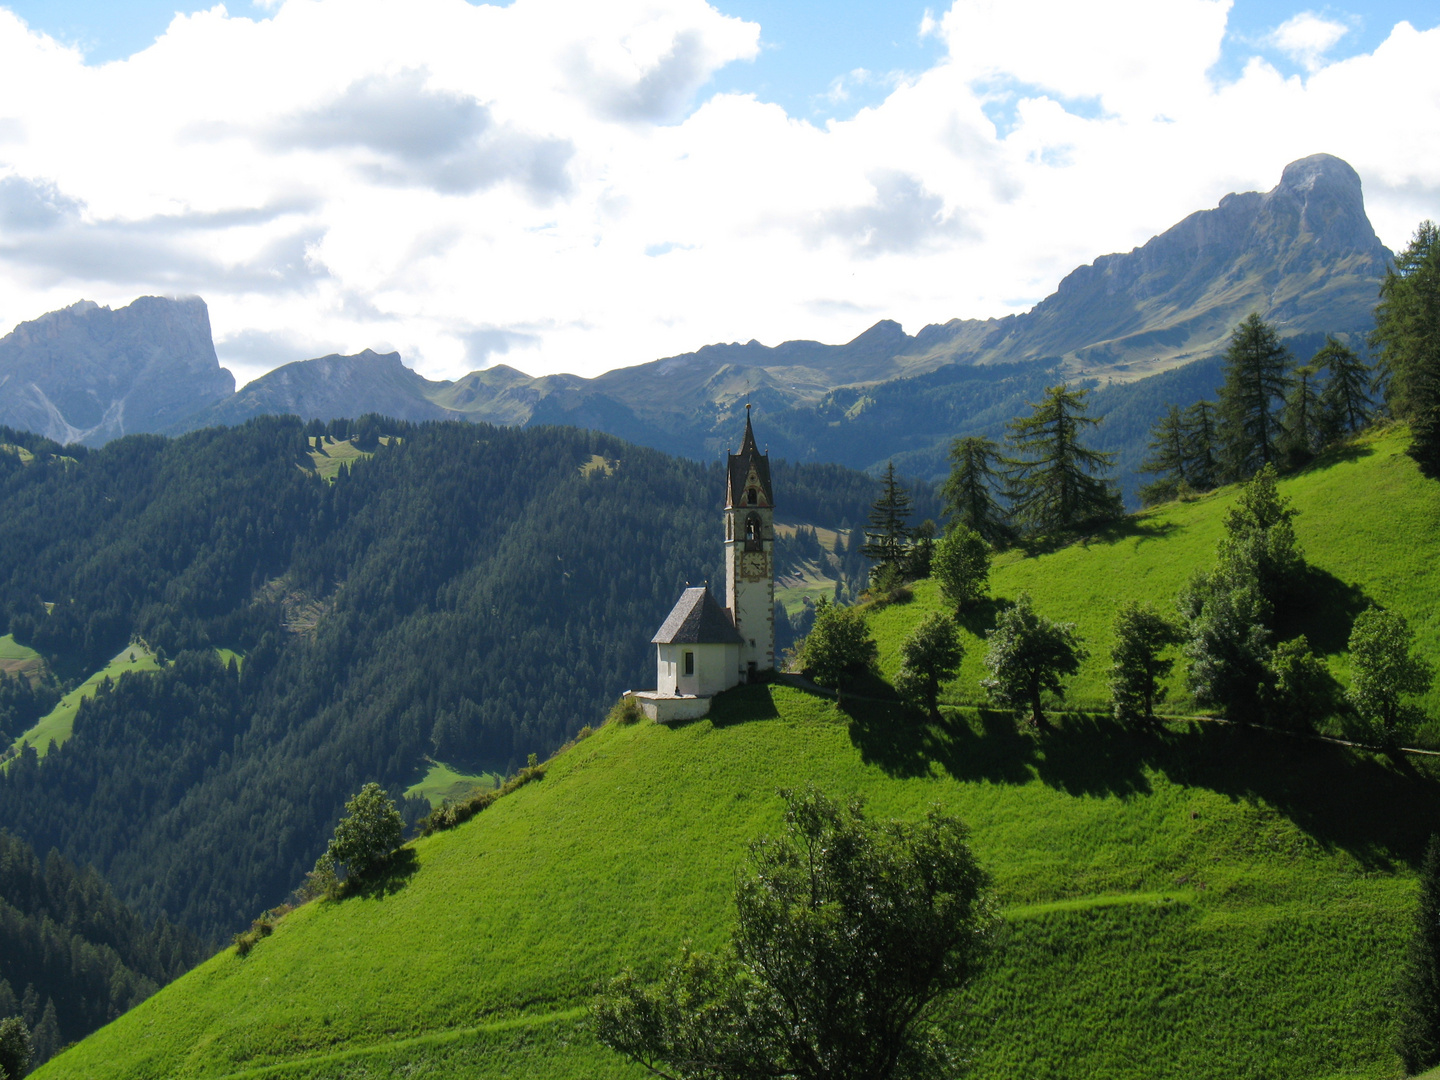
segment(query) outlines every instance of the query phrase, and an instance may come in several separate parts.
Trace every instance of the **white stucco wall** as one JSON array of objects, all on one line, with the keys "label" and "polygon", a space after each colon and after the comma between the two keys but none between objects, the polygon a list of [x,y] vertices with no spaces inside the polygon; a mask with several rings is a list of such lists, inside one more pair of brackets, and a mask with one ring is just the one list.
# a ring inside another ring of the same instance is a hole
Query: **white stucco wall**
[{"label": "white stucco wall", "polygon": [[[719,644],[658,644],[657,649],[657,692],[662,695],[687,695],[710,696],[737,684],[741,651],[739,646]],[[694,675],[684,676],[683,658],[686,650],[695,653]]]}]

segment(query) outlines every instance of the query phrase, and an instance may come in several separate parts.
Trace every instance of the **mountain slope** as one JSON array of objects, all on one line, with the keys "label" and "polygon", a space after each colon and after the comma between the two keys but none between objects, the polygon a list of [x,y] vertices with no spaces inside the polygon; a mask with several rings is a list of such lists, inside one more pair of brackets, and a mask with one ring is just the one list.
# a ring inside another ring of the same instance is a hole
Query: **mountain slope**
[{"label": "mountain slope", "polygon": [[38,432],[62,444],[79,443],[96,446],[127,433],[160,431],[234,392],[234,376],[220,366],[214,350],[207,307],[201,298],[143,297],[115,311],[86,300],[20,325],[0,340],[0,425]]},{"label": "mountain slope", "polygon": [[[1440,790],[1432,765],[1210,723],[1175,723],[1154,734],[1128,732],[1098,717],[1071,716],[1048,734],[1018,733],[1007,716],[956,712],[936,726],[876,703],[835,704],[786,686],[743,688],[719,700],[712,718],[677,728],[608,725],[558,756],[544,774],[464,825],[415,843],[416,863],[365,896],[295,910],[244,959],[226,951],[46,1067],[38,1077],[629,1077],[643,1075],[598,1047],[584,1030],[584,1008],[596,984],[629,964],[649,972],[689,940],[702,949],[720,944],[732,917],[729,895],[747,841],[779,827],[778,787],[815,782],[837,793],[863,793],[875,814],[915,817],[935,803],[967,820],[1012,927],[1005,947],[969,998],[976,1077],[1107,1078],[1384,1078],[1396,1074],[1388,1033],[1392,977],[1410,927],[1414,863],[1440,815]],[[1296,531],[1318,569],[1412,615],[1433,658],[1440,577],[1415,573],[1414,528],[1436,526],[1432,492],[1390,434],[1283,485],[1301,512]],[[1007,597],[1029,587],[1042,613],[1079,620],[1093,652],[1076,689],[1085,694],[1103,674],[1104,625],[1126,594],[1164,603],[1195,563],[1208,563],[1232,491],[1147,514],[1133,531],[997,567],[994,594]],[[875,615],[883,662],[892,671],[901,631],[935,602],[922,588],[915,601]],[[1350,609],[1344,588],[1309,613],[1307,629],[1342,626]],[[951,694],[969,692],[968,671]]]},{"label": "mountain slope", "polygon": [[[455,383],[430,383],[393,360],[366,364],[335,357],[292,364],[264,376],[229,400],[180,424],[184,429],[265,412],[290,412],[323,418],[374,411],[411,419],[447,417],[507,424],[565,424],[602,430],[639,443],[708,461],[726,445],[746,401],[767,417],[774,454],[796,460],[829,460],[869,470],[907,454],[913,470],[932,477],[943,473],[945,448],[956,434],[994,434],[1050,381],[1090,379],[1114,387],[1106,411],[1152,394],[1131,384],[1222,352],[1233,327],[1252,311],[1273,322],[1305,360],[1328,332],[1362,346],[1390,253],[1377,238],[1365,213],[1360,177],[1343,160],[1322,154],[1293,162],[1271,192],[1227,195],[1217,208],[1196,212],[1132,252],[1104,256],[1070,274],[1032,311],[1003,319],[953,320],[907,335],[898,323],[884,319],[843,346],[793,340],[770,348],[757,342],[721,344],[584,379],[566,374],[533,378],[506,366],[472,373]],[[1110,443],[1132,469],[1143,454],[1149,420]],[[1184,405],[1214,390],[1213,384],[1174,403]]]}]

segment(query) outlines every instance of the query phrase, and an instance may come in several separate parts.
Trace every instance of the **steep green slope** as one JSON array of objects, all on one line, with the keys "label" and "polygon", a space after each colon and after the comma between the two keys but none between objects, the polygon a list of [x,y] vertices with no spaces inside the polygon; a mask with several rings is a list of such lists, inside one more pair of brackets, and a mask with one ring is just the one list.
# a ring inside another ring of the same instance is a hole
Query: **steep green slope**
[{"label": "steep green slope", "polygon": [[[1411,913],[1414,859],[1440,818],[1440,789],[1427,758],[1392,760],[1336,746],[1204,722],[1175,722],[1159,733],[1135,734],[1078,714],[1040,735],[1017,732],[1011,719],[986,711],[952,711],[936,726],[886,705],[859,701],[845,708],[786,686],[738,689],[719,700],[712,718],[672,730],[648,724],[605,727],[555,758],[545,775],[455,830],[416,842],[414,866],[364,896],[298,908],[243,960],[229,949],[38,1072],[38,1077],[618,1077],[639,1075],[588,1037],[583,1011],[595,985],[628,963],[651,970],[686,941],[715,947],[729,927],[732,878],[749,839],[780,827],[779,787],[815,782],[836,793],[861,792],[878,815],[915,816],[936,802],[967,821],[1011,923],[1005,946],[968,1001],[978,1077],[1391,1077],[1398,1073],[1389,1045],[1389,996]],[[1433,494],[1385,436],[1329,466],[1285,483],[1303,514],[1296,526],[1313,562],[1332,576],[1415,615],[1432,648],[1437,581],[1422,563],[1435,532]],[[1095,652],[1078,686],[1098,694],[1105,630],[1116,599],[1131,593],[1162,602],[1195,566],[1209,561],[1228,494],[1150,514],[1126,534],[1007,564],[995,575],[998,596],[1031,587],[1041,611],[1078,619]],[[923,586],[914,602],[877,612],[873,623],[890,665],[903,627],[934,601]],[[1351,595],[1318,599],[1310,621],[1344,619]]]}]

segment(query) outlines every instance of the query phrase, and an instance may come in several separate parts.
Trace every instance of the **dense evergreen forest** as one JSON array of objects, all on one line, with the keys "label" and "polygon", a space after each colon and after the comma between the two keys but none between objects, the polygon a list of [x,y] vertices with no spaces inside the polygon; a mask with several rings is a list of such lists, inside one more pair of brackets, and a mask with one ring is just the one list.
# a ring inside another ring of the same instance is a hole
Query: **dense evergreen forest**
[{"label": "dense evergreen forest", "polygon": [[[100,869],[121,897],[149,919],[164,913],[215,942],[285,896],[315,861],[346,797],[373,778],[399,798],[428,755],[507,773],[596,720],[620,691],[654,681],[651,635],[686,582],[719,577],[721,469],[629,445],[607,435],[560,428],[511,429],[458,423],[411,425],[369,419],[356,437],[375,451],[325,482],[311,470],[311,437],[340,428],[269,417],[173,439],[134,435],[88,452],[1,430],[0,442],[27,450],[0,454],[0,619],[17,640],[43,653],[53,670],[71,682],[98,668],[136,637],[166,661],[160,673],[125,674],[79,708],[72,737],[41,760],[28,748],[0,776],[0,821],[33,846]],[[846,469],[776,464],[775,486],[783,514],[828,525],[861,522],[875,493],[874,480]],[[920,510],[937,515],[933,496],[922,497]]]},{"label": "dense evergreen forest", "polygon": [[54,852],[42,861],[28,845],[0,830],[0,1019],[19,1014],[34,1033],[37,1064],[52,1055],[59,1047],[80,1038],[129,1009],[203,958],[204,952],[196,936],[161,917],[148,924],[120,902],[94,869],[80,870]]}]

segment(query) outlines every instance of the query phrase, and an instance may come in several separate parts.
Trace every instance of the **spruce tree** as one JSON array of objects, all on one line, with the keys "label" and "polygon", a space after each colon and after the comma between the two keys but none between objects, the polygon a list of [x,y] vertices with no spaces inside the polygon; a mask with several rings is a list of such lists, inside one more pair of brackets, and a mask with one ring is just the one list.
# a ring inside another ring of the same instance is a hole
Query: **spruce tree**
[{"label": "spruce tree", "polygon": [[1209,491],[1220,483],[1221,468],[1219,461],[1216,410],[1214,402],[1200,400],[1186,409],[1184,415],[1187,483],[1197,491]]},{"label": "spruce tree", "polygon": [[1394,414],[1410,424],[1412,440],[1409,452],[1429,475],[1440,474],[1440,231],[1431,220],[1421,223],[1410,245],[1397,256],[1394,268],[1388,270],[1380,291],[1381,300],[1375,311],[1376,327],[1371,338],[1372,347],[1379,348],[1381,369],[1388,381],[1386,397]]},{"label": "spruce tree", "polygon": [[1266,465],[1277,462],[1284,429],[1279,411],[1291,384],[1289,372],[1293,358],[1273,327],[1252,313],[1235,329],[1225,356],[1225,381],[1219,392],[1220,432],[1226,469],[1231,479],[1246,479]]},{"label": "spruce tree", "polygon": [[879,563],[881,567],[901,567],[906,560],[910,531],[906,524],[911,511],[911,500],[908,492],[896,479],[893,461],[888,463],[882,483],[882,494],[872,505],[863,553],[866,557]]},{"label": "spruce tree", "polygon": [[942,489],[946,515],[952,524],[957,523],[977,533],[992,546],[1000,547],[1010,539],[1010,531],[1005,512],[994,495],[1002,482],[996,468],[1001,460],[1000,448],[993,440],[976,436],[954,439],[950,451],[951,471]]},{"label": "spruce tree", "polygon": [[1100,422],[1085,415],[1088,389],[1071,389],[1062,384],[1048,388],[1043,401],[1031,404],[1033,414],[1009,422],[1009,441],[1017,456],[1006,460],[1011,469],[1008,489],[1015,520],[1031,534],[1039,535],[1076,528],[1088,523],[1116,518],[1124,512],[1118,490],[1103,476],[1111,470],[1115,454],[1090,450],[1080,444],[1080,432]]},{"label": "spruce tree", "polygon": [[1311,359],[1310,365],[1326,372],[1327,378],[1321,399],[1329,425],[1336,433],[1352,433],[1364,427],[1373,413],[1374,403],[1371,393],[1375,372],[1355,352],[1334,338],[1327,336],[1326,343]]},{"label": "spruce tree", "polygon": [[1151,429],[1151,439],[1148,447],[1150,454],[1142,463],[1139,471],[1158,475],[1156,481],[1139,489],[1141,499],[1145,506],[1174,499],[1188,483],[1186,473],[1187,455],[1185,423],[1180,408],[1171,404],[1165,413]]},{"label": "spruce tree", "polygon": [[1440,837],[1432,834],[1426,849],[1420,875],[1420,892],[1414,927],[1399,985],[1399,1032],[1396,1045],[1407,1075],[1416,1075],[1440,1064]]}]

